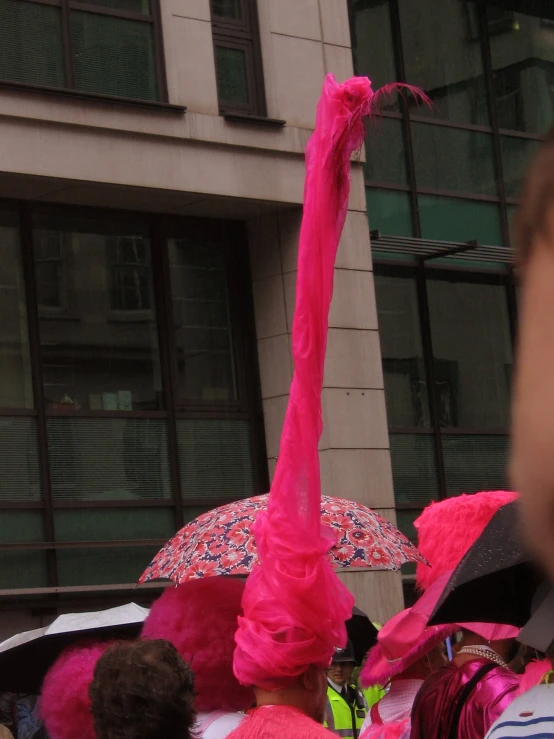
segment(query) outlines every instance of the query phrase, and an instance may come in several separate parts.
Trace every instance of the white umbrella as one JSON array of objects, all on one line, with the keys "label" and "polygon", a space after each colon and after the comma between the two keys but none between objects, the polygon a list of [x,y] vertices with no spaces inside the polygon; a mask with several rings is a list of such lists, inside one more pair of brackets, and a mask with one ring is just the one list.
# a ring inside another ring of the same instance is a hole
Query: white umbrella
[{"label": "white umbrella", "polygon": [[64,648],[83,638],[92,638],[106,640],[112,638],[132,638],[138,636],[149,610],[134,603],[130,603],[101,611],[62,614],[55,619],[51,625],[14,635],[0,644],[0,690],[37,694],[40,690],[45,674]]}]

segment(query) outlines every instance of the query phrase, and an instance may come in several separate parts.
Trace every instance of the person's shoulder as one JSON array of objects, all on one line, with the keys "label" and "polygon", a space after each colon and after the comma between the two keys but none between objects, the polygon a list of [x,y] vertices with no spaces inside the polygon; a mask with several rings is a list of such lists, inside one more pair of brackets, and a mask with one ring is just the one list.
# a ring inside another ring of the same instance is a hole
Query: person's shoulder
[{"label": "person's shoulder", "polygon": [[529,739],[554,735],[554,686],[544,685],[539,685],[514,699],[491,728],[486,739],[504,739],[508,737],[525,737]]}]

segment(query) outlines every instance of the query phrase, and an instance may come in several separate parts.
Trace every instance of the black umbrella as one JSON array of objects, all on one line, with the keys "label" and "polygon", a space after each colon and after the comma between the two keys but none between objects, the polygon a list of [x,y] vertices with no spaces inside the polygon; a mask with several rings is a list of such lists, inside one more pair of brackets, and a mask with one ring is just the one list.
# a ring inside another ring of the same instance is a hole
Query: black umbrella
[{"label": "black umbrella", "polygon": [[138,637],[148,610],[132,603],[97,612],[60,615],[50,626],[18,634],[0,644],[0,691],[35,694],[40,693],[43,680],[49,668],[65,648],[83,639],[92,639],[100,641],[114,639],[126,639]]},{"label": "black umbrella", "polygon": [[454,571],[430,619],[429,624],[476,622],[507,624],[521,627],[530,619],[532,599],[542,578],[523,545],[517,501],[501,507]]},{"label": "black umbrella", "polygon": [[353,646],[357,664],[361,665],[369,649],[376,644],[378,631],[366,614],[356,607],[354,607],[352,616],[346,623],[348,637]]}]

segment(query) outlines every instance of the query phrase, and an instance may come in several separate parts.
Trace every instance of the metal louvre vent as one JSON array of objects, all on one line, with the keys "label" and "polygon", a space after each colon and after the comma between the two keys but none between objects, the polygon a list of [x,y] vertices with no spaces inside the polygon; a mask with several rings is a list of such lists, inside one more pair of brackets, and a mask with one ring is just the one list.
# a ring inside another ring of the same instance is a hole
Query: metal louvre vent
[{"label": "metal louvre vent", "polygon": [[114,500],[129,500],[145,498],[171,498],[171,490],[168,455],[166,421],[162,419],[132,418],[74,418],[56,417],[47,420],[53,499]]},{"label": "metal louvre vent", "polygon": [[392,254],[411,256],[425,262],[435,259],[450,258],[458,260],[502,263],[511,266],[515,261],[515,251],[509,247],[478,244],[476,241],[464,242],[452,242],[396,236],[382,234],[378,231],[371,231],[372,250],[377,256],[380,251]]},{"label": "metal louvre vent", "polygon": [[185,502],[188,497],[212,499],[226,499],[233,500],[251,496],[255,493],[251,429],[250,421],[237,419],[179,419],[177,423],[177,427],[182,493]]},{"label": "metal louvre vent", "polygon": [[506,469],[508,455],[509,437],[505,435],[451,435],[443,434],[442,439],[443,454],[445,469],[447,496],[453,496],[463,493],[469,493],[490,490],[506,489],[507,482]]},{"label": "metal louvre vent", "polygon": [[36,422],[35,418],[23,417],[0,417],[0,500],[31,501],[40,501],[41,493]]},{"label": "metal louvre vent", "polygon": [[395,499],[398,504],[406,504],[425,505],[431,500],[438,498],[438,483],[433,436],[425,434],[394,434],[390,435],[390,446]]}]

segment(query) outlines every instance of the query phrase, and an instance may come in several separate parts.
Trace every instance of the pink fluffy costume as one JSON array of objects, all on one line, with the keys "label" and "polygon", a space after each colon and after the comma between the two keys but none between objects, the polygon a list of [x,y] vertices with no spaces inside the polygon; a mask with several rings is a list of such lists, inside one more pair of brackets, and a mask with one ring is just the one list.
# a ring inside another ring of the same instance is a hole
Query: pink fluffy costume
[{"label": "pink fluffy costume", "polygon": [[225,577],[212,577],[187,582],[174,588],[168,588],[153,605],[143,627],[141,639],[166,639],[172,643],[186,662],[190,664],[195,676],[195,708],[199,714],[195,731],[203,739],[223,739],[243,720],[245,711],[254,705],[254,694],[251,688],[241,686],[233,673],[234,638],[238,618],[242,610],[241,602],[245,587],[243,581]]},{"label": "pink fluffy costume", "polygon": [[[321,395],[335,257],[346,214],[350,184],[350,158],[364,140],[364,118],[371,114],[381,94],[374,95],[368,78],[353,78],[339,85],[331,74],[326,76],[316,118],[316,129],[307,146],[303,220],[299,243],[296,304],[293,327],[293,354],[295,371],[281,439],[280,452],[266,512],[261,511],[253,528],[259,559],[247,581],[243,602],[244,616],[239,619],[234,660],[234,672],[241,683],[270,691],[283,689],[313,665],[323,670],[329,666],[335,648],[346,646],[345,622],[351,615],[354,600],[335,574],[327,556],[336,536],[321,524],[321,488],[318,445],[322,430]],[[261,705],[231,734],[231,739],[330,739],[334,735],[299,710],[287,705]]]},{"label": "pink fluffy costume", "polygon": [[[451,498],[428,506],[415,522],[418,533],[418,548],[432,566],[418,565],[416,583],[421,590],[437,589],[437,600],[449,578],[449,571],[455,568],[500,507],[514,500],[518,494],[502,491],[491,491]],[[428,678],[417,696],[412,714],[411,739],[448,739],[456,706],[467,684],[480,669],[490,662],[475,655],[471,660],[459,665],[454,661]],[[518,680],[512,671],[502,665],[495,667],[479,680],[464,704],[459,720],[457,735],[460,739],[482,739],[490,727],[515,697],[518,689]],[[512,626],[473,623],[461,625],[488,642],[517,637],[518,630]]]}]

